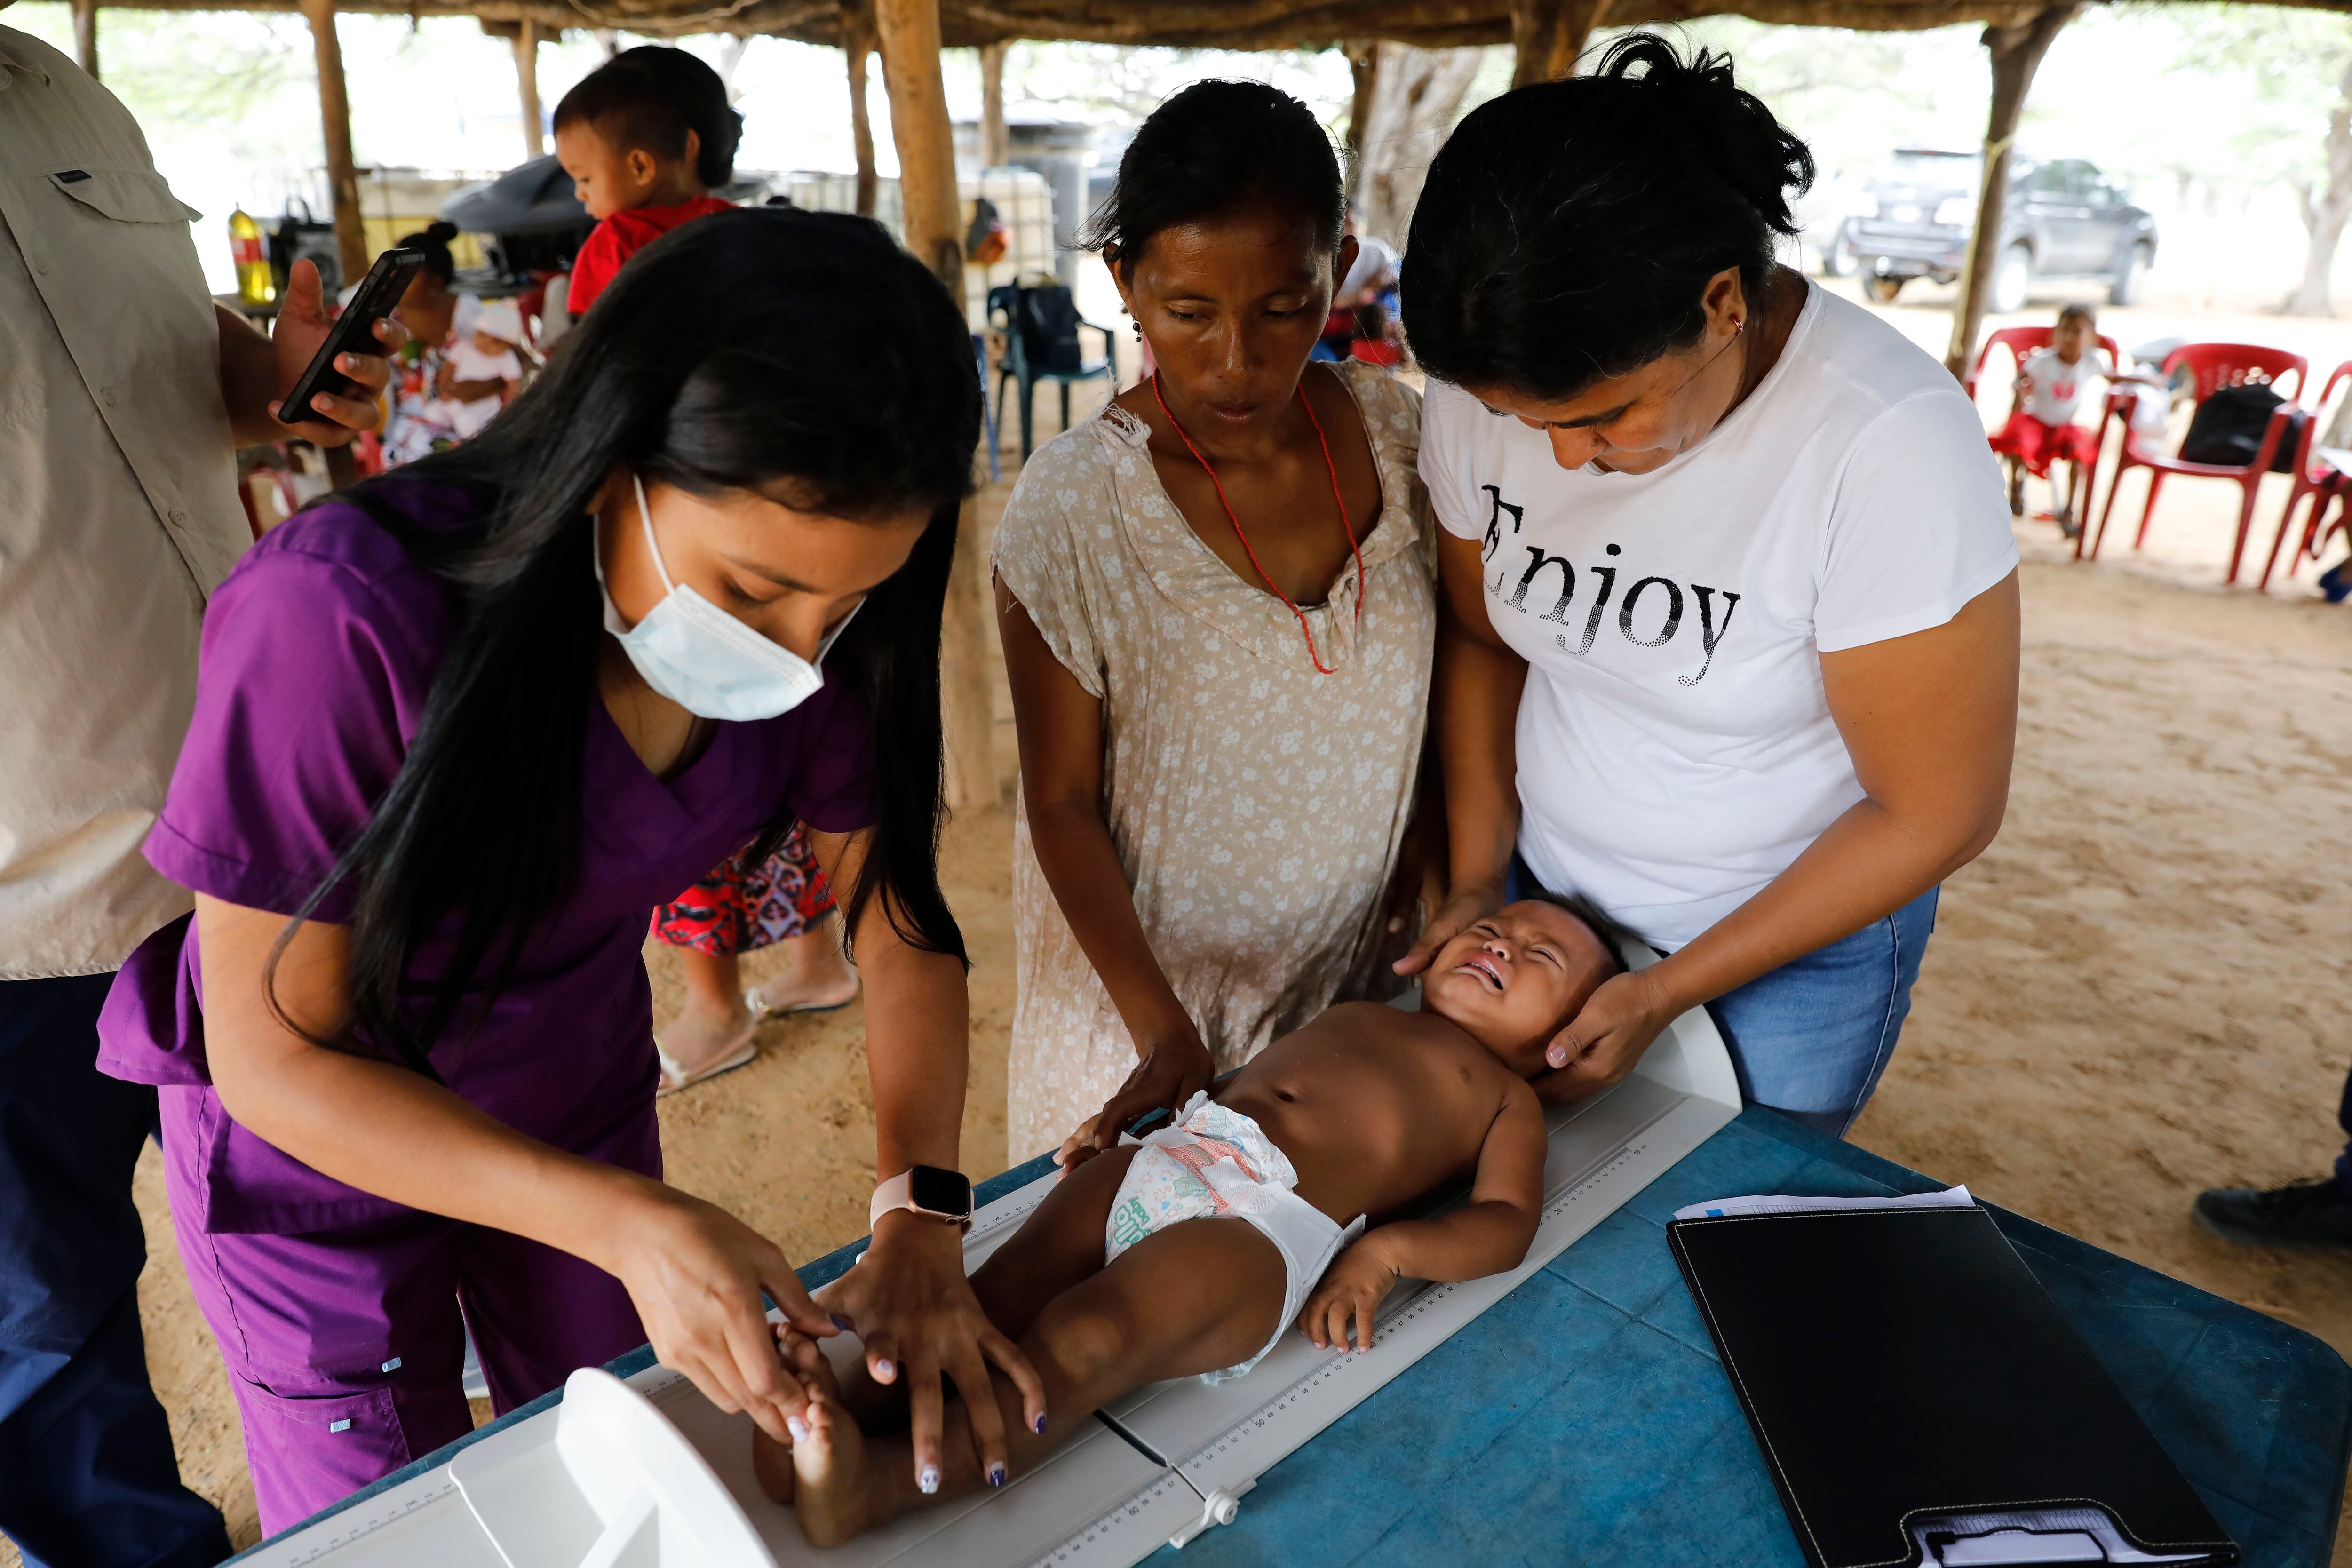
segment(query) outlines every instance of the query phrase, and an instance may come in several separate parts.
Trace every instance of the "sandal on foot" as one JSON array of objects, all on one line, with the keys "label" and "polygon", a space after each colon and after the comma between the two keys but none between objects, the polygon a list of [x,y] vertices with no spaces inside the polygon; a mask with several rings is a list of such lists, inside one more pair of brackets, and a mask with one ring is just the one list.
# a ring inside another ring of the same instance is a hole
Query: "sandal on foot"
[{"label": "sandal on foot", "polygon": [[835,1003],[801,1003],[781,1007],[772,1006],[765,1000],[761,987],[753,986],[744,990],[744,1002],[756,1024],[793,1015],[825,1013],[840,1010],[857,999],[862,988],[854,988],[849,995]]},{"label": "sandal on foot", "polygon": [[748,1065],[757,1058],[757,1046],[754,1040],[748,1038],[738,1050],[712,1064],[689,1074],[681,1064],[657,1043],[656,1047],[660,1071],[656,1092],[656,1099],[669,1096],[725,1073]]}]

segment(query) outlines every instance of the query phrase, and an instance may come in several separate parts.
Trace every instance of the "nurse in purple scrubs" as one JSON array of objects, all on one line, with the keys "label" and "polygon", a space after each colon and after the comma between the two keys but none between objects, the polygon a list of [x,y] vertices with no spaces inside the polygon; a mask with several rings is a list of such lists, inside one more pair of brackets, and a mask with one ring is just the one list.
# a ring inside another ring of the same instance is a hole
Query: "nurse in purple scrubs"
[{"label": "nurse in purple scrubs", "polygon": [[[877,1378],[908,1383],[920,1468],[937,1463],[942,1376],[964,1392],[986,1458],[1003,1459],[988,1363],[1014,1378],[1042,1425],[1042,1389],[1020,1352],[985,1322],[962,1278],[960,1226],[932,1215],[957,1163],[968,1016],[962,941],[938,887],[940,609],[982,405],[962,316],[931,276],[868,222],[777,208],[723,215],[677,230],[635,258],[547,375],[476,441],[315,506],[264,538],[222,586],[205,618],[194,723],[147,856],[197,894],[195,915],[152,938],[118,978],[102,1028],[106,1070],[162,1088],[163,1148],[182,1259],[233,1374],[264,1528],[275,1532],[471,1428],[458,1368],[470,1325],[498,1409],[509,1409],[646,1341],[711,1398],[786,1441],[803,1407],[762,1320],[762,1289],[807,1333],[854,1324]],[[644,928],[652,907],[752,840],[772,844],[798,821],[838,889],[863,974],[884,1194],[866,1263],[812,1304],[779,1248],[721,1210],[662,1184]]]}]

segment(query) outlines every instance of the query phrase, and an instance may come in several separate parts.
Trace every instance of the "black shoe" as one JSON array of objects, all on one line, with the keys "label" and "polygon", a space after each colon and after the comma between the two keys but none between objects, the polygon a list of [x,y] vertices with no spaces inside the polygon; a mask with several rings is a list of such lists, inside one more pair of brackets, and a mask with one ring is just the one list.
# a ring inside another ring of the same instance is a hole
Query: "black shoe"
[{"label": "black shoe", "polygon": [[2352,1247],[2352,1204],[2335,1179],[2326,1178],[2270,1189],[2222,1188],[2205,1190],[2194,1200],[2193,1217],[2202,1228],[2222,1239],[2242,1245],[2268,1247]]}]

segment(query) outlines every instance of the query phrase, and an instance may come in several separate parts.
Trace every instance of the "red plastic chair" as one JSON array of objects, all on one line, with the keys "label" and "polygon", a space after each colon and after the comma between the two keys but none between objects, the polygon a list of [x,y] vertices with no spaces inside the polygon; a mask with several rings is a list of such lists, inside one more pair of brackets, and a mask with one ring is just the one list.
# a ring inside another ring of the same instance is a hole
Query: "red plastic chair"
[{"label": "red plastic chair", "polygon": [[2193,463],[2149,446],[2126,420],[2122,448],[2090,553],[2095,559],[2125,473],[2136,466],[2150,470],[2148,493],[2133,547],[2141,549],[2164,479],[2170,475],[2227,479],[2240,484],[2243,497],[2226,584],[2237,582],[2261,479],[2268,471],[2284,438],[2294,405],[2306,388],[2308,367],[2303,356],[2255,345],[2205,342],[2177,347],[2165,359],[2158,374],[2168,382],[2183,368],[2192,376],[2194,402],[2199,405],[2222,387],[2268,384],[2275,386],[2292,373],[2295,388],[2271,417],[2252,463],[2243,466]]},{"label": "red plastic chair", "polygon": [[[2281,548],[2291,528],[2295,509],[2306,495],[2313,498],[2303,534],[2287,564],[2288,576],[2291,581],[2304,558],[2317,559],[2321,522],[2330,504],[2347,495],[2347,475],[2331,463],[2315,458],[2314,450],[2326,410],[2339,385],[2352,376],[2352,360],[2334,369],[2298,437],[2293,469],[2293,486],[2259,584],[2266,590]],[[2339,508],[2336,527],[2344,527],[2343,510]]]},{"label": "red plastic chair", "polygon": [[[1989,334],[1962,385],[1971,403],[1976,399],[1979,383],[1995,347],[2006,348],[2011,356],[2016,374],[2021,374],[2024,359],[2050,344],[2054,337],[2054,325],[2002,328]],[[2095,462],[2091,472],[2076,484],[2082,521],[2087,525],[2095,475]],[[2120,370],[2125,363],[2119,347],[2114,339],[2100,334],[2096,345],[2106,352],[2110,374]],[[2010,412],[2012,417],[2021,405],[2021,396],[2013,391]],[[2012,488],[2017,484],[2017,459],[2008,458]],[[2081,552],[2078,533],[2077,554]]]}]

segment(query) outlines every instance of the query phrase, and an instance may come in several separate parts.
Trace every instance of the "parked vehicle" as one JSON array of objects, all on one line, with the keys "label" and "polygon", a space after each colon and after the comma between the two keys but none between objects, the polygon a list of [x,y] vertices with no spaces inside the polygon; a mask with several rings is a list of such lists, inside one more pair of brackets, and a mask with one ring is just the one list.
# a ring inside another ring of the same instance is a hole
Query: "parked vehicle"
[{"label": "parked vehicle", "polygon": [[[2034,283],[2046,278],[2105,279],[2111,304],[2132,304],[2158,244],[2154,218],[2089,162],[2078,159],[2032,160],[2014,160],[1987,304],[1994,314],[2021,310]],[[1868,185],[1823,251],[1825,272],[1848,263],[1864,276],[1864,291],[1882,303],[1893,300],[1906,282],[1922,276],[1947,283],[1958,278],[1972,238],[1981,164],[1979,153],[1903,148]]]},{"label": "parked vehicle", "polygon": [[1781,247],[1783,258],[1790,265],[1820,271],[1822,276],[1839,278],[1851,276],[1858,269],[1845,227],[1848,216],[1861,206],[1867,193],[1863,184],[1834,171],[1822,171],[1811,186],[1790,205],[1801,228],[1792,244]]}]

